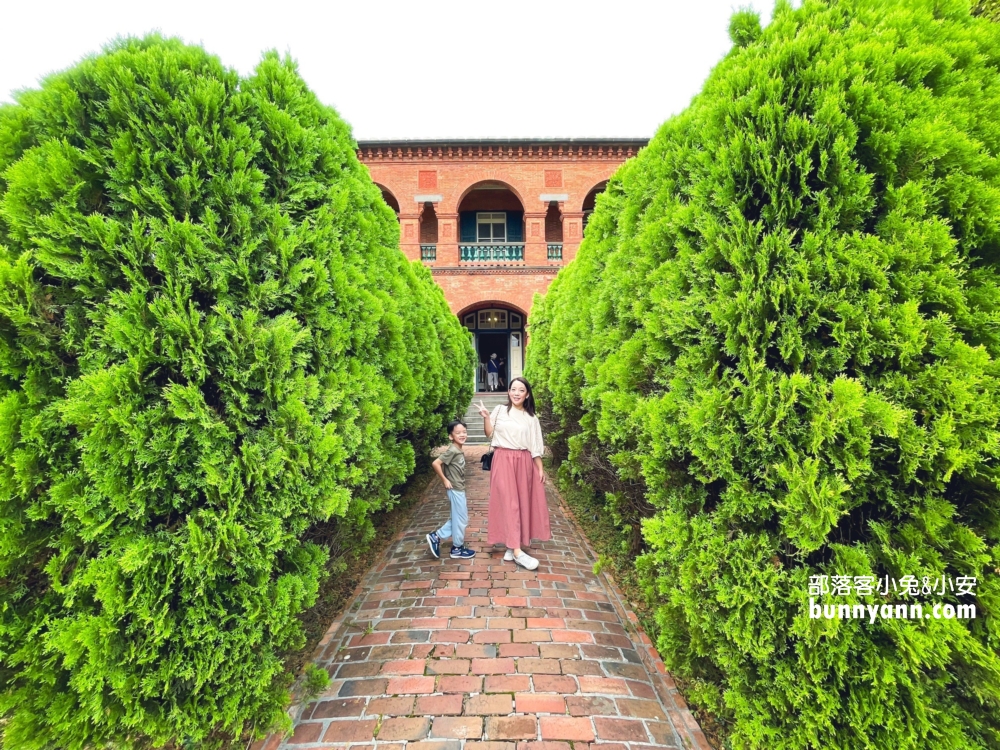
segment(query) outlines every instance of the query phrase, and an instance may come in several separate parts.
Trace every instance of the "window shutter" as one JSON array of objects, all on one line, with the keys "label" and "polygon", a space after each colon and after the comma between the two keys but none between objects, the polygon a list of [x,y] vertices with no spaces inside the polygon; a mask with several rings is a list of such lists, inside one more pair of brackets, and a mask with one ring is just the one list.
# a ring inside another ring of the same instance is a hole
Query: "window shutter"
[{"label": "window shutter", "polygon": [[519,211],[508,211],[506,215],[507,223],[507,241],[513,243],[519,243],[524,241],[523,232],[523,212]]},{"label": "window shutter", "polygon": [[476,242],[476,211],[464,211],[460,213],[460,242],[465,243]]}]

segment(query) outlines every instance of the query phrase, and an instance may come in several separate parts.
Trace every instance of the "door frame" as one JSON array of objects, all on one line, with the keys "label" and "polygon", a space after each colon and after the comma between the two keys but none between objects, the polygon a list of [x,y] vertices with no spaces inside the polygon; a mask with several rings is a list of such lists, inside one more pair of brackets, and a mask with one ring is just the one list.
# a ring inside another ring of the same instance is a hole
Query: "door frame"
[{"label": "door frame", "polygon": [[[506,382],[516,376],[512,364],[512,334],[519,334],[521,342],[519,360],[517,370],[519,374],[523,373],[527,337],[526,332],[526,315],[518,309],[502,303],[488,304],[461,312],[460,321],[470,332],[477,362],[473,380],[475,392],[484,393],[487,386],[485,372],[480,371],[480,347],[483,334],[504,334],[504,343],[501,350],[505,359],[507,373]],[[479,327],[483,318],[482,313],[501,312],[505,313],[505,327]]]}]

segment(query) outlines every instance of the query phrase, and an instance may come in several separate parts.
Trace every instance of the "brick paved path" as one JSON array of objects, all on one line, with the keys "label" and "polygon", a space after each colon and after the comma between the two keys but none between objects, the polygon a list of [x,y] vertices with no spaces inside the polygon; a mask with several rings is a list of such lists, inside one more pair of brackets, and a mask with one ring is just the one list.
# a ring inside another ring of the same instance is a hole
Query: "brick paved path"
[{"label": "brick paved path", "polygon": [[424,535],[443,524],[449,509],[439,480],[432,482],[404,533],[391,546],[384,561],[368,574],[347,612],[334,623],[314,658],[332,674],[329,688],[313,702],[292,709],[297,718],[293,735],[258,744],[267,750],[354,745],[350,750],[650,750],[654,747],[705,749],[709,747],[644,634],[635,630],[635,619],[615,587],[603,576],[594,576],[593,556],[551,486],[547,487],[553,539],[531,548],[541,565],[531,573],[502,560],[503,548],[486,547],[488,475],[480,470],[478,458],[485,448],[467,447],[470,518],[466,543],[480,554],[469,563],[449,559],[443,544],[441,561],[430,556]]}]

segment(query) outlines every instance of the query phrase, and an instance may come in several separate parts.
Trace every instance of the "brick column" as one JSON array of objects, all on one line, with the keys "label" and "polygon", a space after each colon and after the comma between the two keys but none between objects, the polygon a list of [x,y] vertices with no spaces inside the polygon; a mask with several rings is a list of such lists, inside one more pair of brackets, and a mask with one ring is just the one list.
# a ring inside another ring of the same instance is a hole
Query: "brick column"
[{"label": "brick column", "polygon": [[423,203],[407,203],[400,206],[399,220],[400,224],[400,248],[409,260],[420,260],[420,218],[423,208]]},{"label": "brick column", "polygon": [[563,265],[574,259],[582,238],[583,232],[582,223],[584,212],[562,211],[563,233]]},{"label": "brick column", "polygon": [[547,265],[547,248],[545,240],[545,224],[546,212],[530,212],[526,211],[524,215],[525,225],[525,263],[529,266],[542,266]]},{"label": "brick column", "polygon": [[[458,233],[458,214],[438,212],[438,232],[437,259],[435,265],[455,267],[459,265]],[[443,204],[438,203],[436,209]]]}]

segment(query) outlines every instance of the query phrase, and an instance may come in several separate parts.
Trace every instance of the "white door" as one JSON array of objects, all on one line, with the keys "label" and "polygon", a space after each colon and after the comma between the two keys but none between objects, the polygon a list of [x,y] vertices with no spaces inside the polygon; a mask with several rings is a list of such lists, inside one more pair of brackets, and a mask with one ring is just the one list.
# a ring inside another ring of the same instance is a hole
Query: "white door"
[{"label": "white door", "polygon": [[479,362],[478,345],[476,333],[472,331],[472,343],[473,349],[476,353],[476,367],[473,373],[473,393],[479,392],[480,386],[478,382],[479,376]]},{"label": "white door", "polygon": [[516,331],[510,333],[510,355],[509,359],[510,367],[509,367],[511,379],[522,375],[522,332]]}]

